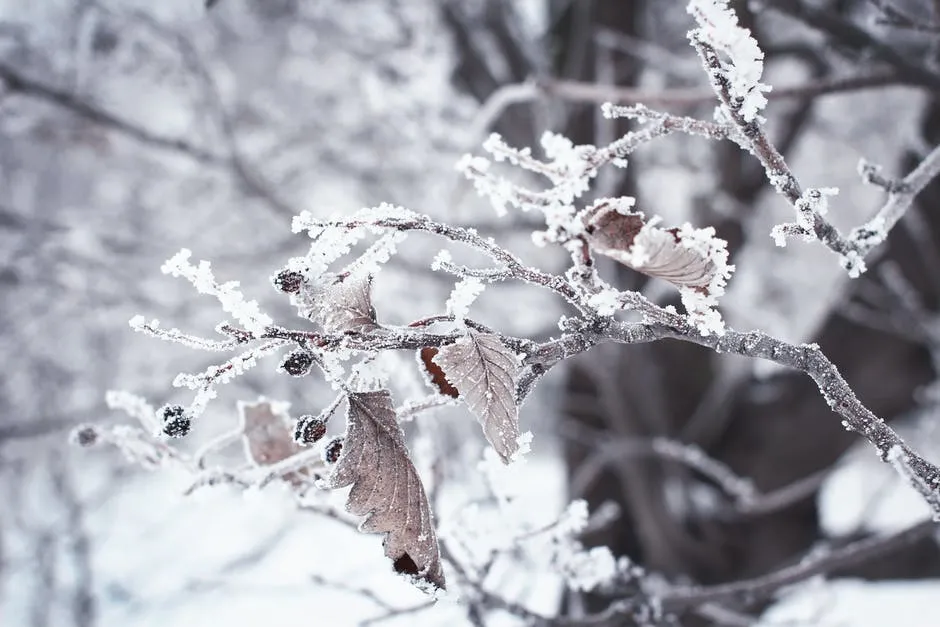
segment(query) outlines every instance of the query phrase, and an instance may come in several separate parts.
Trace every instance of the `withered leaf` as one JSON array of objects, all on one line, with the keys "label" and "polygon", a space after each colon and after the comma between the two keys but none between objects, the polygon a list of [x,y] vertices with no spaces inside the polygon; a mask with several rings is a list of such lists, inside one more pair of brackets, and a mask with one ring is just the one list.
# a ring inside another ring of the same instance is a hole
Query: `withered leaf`
[{"label": "withered leaf", "polygon": [[246,450],[251,460],[258,465],[271,465],[292,456],[302,449],[294,442],[289,425],[290,419],[281,407],[277,407],[269,401],[263,398],[255,403],[238,402],[238,408],[240,415],[242,435]]},{"label": "withered leaf", "polygon": [[455,398],[459,397],[459,392],[450,381],[448,381],[444,372],[438,364],[433,361],[434,357],[438,354],[438,349],[434,347],[424,347],[419,352],[419,359],[421,364],[426,370],[430,384],[440,393]]},{"label": "withered leaf", "polygon": [[593,250],[649,276],[663,279],[681,287],[689,287],[706,294],[713,279],[720,270],[698,242],[686,241],[679,229],[664,229],[647,222],[643,214],[638,212],[622,212],[610,205],[601,203],[585,215],[586,236]]},{"label": "withered leaf", "polygon": [[360,526],[361,531],[369,533],[385,533],[384,545],[385,553],[399,572],[413,575],[443,590],[445,584],[438,543],[427,497],[404,441],[404,435],[397,421],[390,394],[387,390],[348,394],[347,426],[343,449],[328,481],[330,488],[352,487],[345,507],[352,515],[367,516]]},{"label": "withered leaf", "polygon": [[518,408],[515,402],[516,383],[521,367],[515,353],[506,347],[497,335],[477,332],[471,329],[466,336],[455,343],[441,347],[433,360],[446,375],[446,379],[460,390],[460,396],[480,422],[486,438],[504,462],[508,463],[519,448],[519,425]]},{"label": "withered leaf", "polygon": [[[239,402],[238,409],[240,416],[242,437],[246,453],[250,461],[260,466],[272,465],[299,453],[302,449],[294,440],[292,432],[292,420],[281,405],[262,398],[255,403]],[[284,475],[286,480],[297,485],[305,482],[306,470]]]},{"label": "withered leaf", "polygon": [[371,302],[371,293],[372,275],[348,275],[322,287],[317,297],[316,305],[312,313],[313,320],[322,325],[327,332],[341,333],[353,331],[364,332],[376,327],[376,314]]}]

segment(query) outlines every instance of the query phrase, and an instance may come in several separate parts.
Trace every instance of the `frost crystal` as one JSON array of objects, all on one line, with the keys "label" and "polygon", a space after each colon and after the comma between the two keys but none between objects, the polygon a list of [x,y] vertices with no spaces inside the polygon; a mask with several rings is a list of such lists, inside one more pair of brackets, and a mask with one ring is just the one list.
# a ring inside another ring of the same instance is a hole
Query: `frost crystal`
[{"label": "frost crystal", "polygon": [[468,315],[470,306],[482,292],[485,286],[480,280],[474,277],[466,277],[457,282],[446,304],[446,310],[449,315],[453,315],[456,320],[460,320],[464,318]]},{"label": "frost crystal", "polygon": [[517,448],[510,458],[510,463],[521,463],[525,461],[525,457],[531,450],[531,443],[534,437],[531,431],[522,432],[517,438],[516,443]]},{"label": "frost crystal", "polygon": [[400,231],[389,231],[380,236],[375,242],[352,263],[346,268],[346,272],[368,275],[373,275],[378,273],[382,265],[389,261],[392,256],[396,253],[398,244],[407,237],[407,233]]},{"label": "frost crystal", "polygon": [[560,556],[559,565],[570,587],[575,590],[590,591],[610,582],[618,575],[618,566],[617,561],[607,546],[599,546],[586,551],[577,551]]},{"label": "frost crystal", "polygon": [[817,220],[828,213],[829,205],[829,197],[839,194],[838,188],[829,187],[825,188],[807,188],[794,203],[796,214],[796,222],[779,224],[773,227],[770,234],[777,246],[786,247],[786,238],[800,236],[806,241],[812,241],[816,239],[815,225]]},{"label": "frost crystal", "polygon": [[829,197],[837,195],[839,191],[838,188],[829,187],[827,188],[810,188],[804,191],[800,198],[796,201],[795,205],[797,212],[797,224],[804,229],[813,230],[816,215],[824,216],[828,213],[829,203]]},{"label": "frost crystal", "polygon": [[440,271],[445,265],[452,264],[453,260],[451,253],[447,249],[443,249],[437,253],[437,254],[432,261],[430,268],[434,271]]},{"label": "frost crystal", "polygon": [[597,309],[598,314],[603,316],[612,315],[617,311],[622,308],[620,293],[614,289],[609,288],[591,296],[589,300],[589,304]]},{"label": "frost crystal", "polygon": [[588,522],[588,506],[584,500],[576,500],[571,502],[552,528],[548,556],[551,566],[564,577],[569,587],[575,590],[590,591],[612,582],[620,573],[621,569],[616,559],[607,547],[597,547],[586,550],[576,537],[586,529]]},{"label": "frost crystal", "polygon": [[857,251],[851,250],[843,255],[840,260],[840,265],[847,270],[850,278],[858,278],[868,269],[861,255]]},{"label": "frost crystal", "polygon": [[559,519],[556,526],[560,534],[574,534],[579,533],[585,529],[587,525],[589,516],[588,503],[583,499],[576,499],[569,504],[565,511]]}]

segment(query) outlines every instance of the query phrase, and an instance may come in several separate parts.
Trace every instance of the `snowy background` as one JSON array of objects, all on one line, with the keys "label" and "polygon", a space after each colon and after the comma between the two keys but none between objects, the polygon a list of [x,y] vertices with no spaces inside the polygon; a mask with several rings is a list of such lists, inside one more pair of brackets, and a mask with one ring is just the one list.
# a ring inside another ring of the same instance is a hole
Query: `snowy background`
[{"label": "snowy background", "polygon": [[[175,471],[145,472],[114,450],[70,447],[68,433],[76,424],[129,422],[104,404],[107,390],[127,390],[158,406],[188,400],[171,382],[178,372],[201,372],[216,358],[133,332],[126,322],[137,314],[207,337],[222,317],[217,303],[159,268],[184,246],[285,323],[296,315],[269,280],[288,258],[304,254],[310,240],[291,231],[291,217],[304,210],[320,217],[389,202],[479,230],[545,270],[561,270],[567,255],[532,245],[533,215],[498,216],[453,166],[496,129],[511,143],[535,146],[543,129],[566,132],[579,142],[606,143],[626,128],[599,116],[600,99],[569,99],[562,81],[634,87],[644,94],[709,88],[684,34],[693,24],[682,3],[638,2],[631,13],[614,1],[222,0],[208,12],[200,0],[0,0],[0,352],[6,362],[0,382],[0,625],[15,627],[255,626],[356,625],[380,616],[387,625],[522,624],[509,610],[469,616],[460,589],[435,605],[389,568],[379,537],[362,535],[342,522],[301,509],[279,484],[247,492],[223,485],[184,495],[192,478]],[[620,511],[611,530],[589,539],[676,581],[711,583],[751,577],[868,534],[894,533],[929,517],[923,502],[864,443],[844,433],[812,388],[795,387],[777,369],[734,357],[702,363],[639,347],[603,347],[569,371],[553,371],[523,408],[523,427],[536,435],[529,461],[495,477],[476,470],[485,444],[474,421],[458,411],[433,414],[434,427],[413,426],[418,468],[431,467],[427,446],[449,447],[437,514],[441,533],[480,552],[506,551],[487,571],[484,586],[544,616],[593,607],[538,558],[539,540],[512,553],[513,537],[552,525],[576,497]],[[798,241],[778,249],[768,233],[793,213],[736,149],[675,135],[632,155],[629,168],[600,174],[596,196],[632,192],[642,209],[671,223],[715,224],[731,244],[737,271],[722,304],[726,322],[737,329],[759,328],[791,342],[819,341],[859,393],[929,459],[940,462],[935,386],[937,266],[934,241],[940,220],[912,214],[867,277],[852,281],[825,247]],[[806,185],[841,188],[832,220],[845,231],[864,220],[884,201],[882,192],[861,182],[855,166],[864,157],[898,177],[940,139],[938,84],[901,80],[813,99],[773,99],[764,115]],[[769,492],[803,477],[816,478],[798,514],[763,532],[724,526],[709,537],[712,486],[668,469],[624,466],[635,480],[581,479],[586,434],[595,439],[598,426],[619,438],[671,437],[697,444]],[[758,606],[735,608],[765,625],[933,625],[932,602],[940,595],[940,552],[928,541],[919,561],[900,556],[896,568],[818,577]],[[746,12],[766,50],[778,50],[764,73],[767,83],[786,86],[893,67],[871,51],[879,41],[939,76],[935,32],[884,26],[872,2],[808,2],[784,4],[825,8],[875,39],[833,50],[827,35],[779,12]],[[453,284],[429,271],[440,243],[414,235],[376,281],[374,301],[381,320],[399,324],[442,309]],[[280,375],[273,360],[224,388],[181,449],[190,451],[237,422],[236,403],[262,396],[289,402],[293,414],[316,413],[333,397],[327,385]],[[562,304],[529,286],[490,288],[473,307],[480,322],[538,340],[557,333]],[[719,547],[706,567],[681,551],[657,553],[639,530],[657,508],[698,543]],[[613,383],[622,413],[593,420],[605,380]],[[665,283],[634,284],[621,272],[621,280],[660,302],[672,302]],[[714,103],[705,97],[676,111],[710,120]],[[704,371],[705,382],[669,381],[676,366]],[[929,25],[930,2],[894,3]],[[501,87],[520,84],[525,95],[513,104]],[[908,288],[918,308],[894,306]],[[401,355],[402,372],[416,364],[413,355]],[[578,388],[579,372],[595,387]]]}]

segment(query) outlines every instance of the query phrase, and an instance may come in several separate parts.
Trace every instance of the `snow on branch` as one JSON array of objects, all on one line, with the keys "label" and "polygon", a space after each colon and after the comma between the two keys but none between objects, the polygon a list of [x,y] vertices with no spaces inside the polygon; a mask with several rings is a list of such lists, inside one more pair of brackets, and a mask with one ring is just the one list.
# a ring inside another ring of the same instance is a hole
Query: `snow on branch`
[{"label": "snow on branch", "polygon": [[[136,327],[160,338],[203,349],[240,351],[230,359],[199,374],[181,374],[174,383],[196,391],[191,406],[168,405],[156,411],[134,397],[113,395],[114,402],[138,418],[146,429],[85,427],[75,438],[79,443],[112,443],[134,460],[150,467],[169,465],[193,474],[192,489],[227,482],[244,488],[261,487],[278,478],[303,491],[351,483],[382,492],[396,476],[410,486],[420,479],[406,446],[387,426],[455,401],[464,405],[479,420],[484,436],[506,463],[516,463],[532,437],[520,429],[520,406],[535,385],[552,367],[603,342],[630,344],[672,339],[696,343],[717,351],[772,361],[807,373],[846,428],[862,434],[921,494],[940,518],[940,470],[913,450],[885,423],[863,406],[836,369],[815,345],[793,345],[759,332],[744,333],[698,318],[694,305],[686,315],[657,305],[637,293],[612,290],[594,274],[552,274],[524,265],[515,255],[472,230],[448,225],[418,214],[381,207],[349,217],[307,222],[317,232],[361,230],[375,233],[379,241],[416,230],[432,233],[450,243],[469,246],[496,261],[507,279],[527,281],[547,288],[574,305],[580,316],[566,319],[562,337],[541,342],[505,335],[467,317],[469,305],[483,284],[464,278],[450,300],[448,313],[430,315],[404,328],[384,325],[371,303],[369,275],[325,274],[309,281],[302,265],[290,265],[274,276],[273,286],[296,302],[312,292],[320,302],[317,308],[298,308],[302,316],[320,326],[318,330],[284,328],[273,324],[247,329],[224,322],[216,329],[230,339],[216,344],[135,320]],[[687,224],[644,241],[642,232],[660,228],[632,210],[632,199],[602,201],[576,213],[582,226],[567,243],[581,244],[583,250],[623,256],[624,263],[707,298],[720,292],[729,273],[726,251],[710,229],[696,230]],[[320,412],[291,419],[274,419],[276,409],[242,418],[236,437],[224,434],[190,458],[165,442],[163,436],[184,437],[192,420],[215,394],[215,388],[256,363],[258,358],[291,346],[279,369],[292,377],[308,376],[314,364],[340,394]],[[400,535],[401,518],[385,507],[386,500],[351,496],[348,511],[375,519],[362,529],[391,534],[387,551],[395,569],[422,586],[443,587],[440,546],[429,532]],[[367,365],[387,351],[418,350],[421,364],[430,369],[428,381],[439,397],[410,399],[395,409],[386,376],[363,376]],[[603,554],[574,548],[556,557],[572,588],[590,588],[620,576],[623,570]],[[662,454],[675,455],[742,493],[747,484],[687,448],[659,444]],[[239,438],[246,439],[250,466],[242,469],[207,466],[205,459],[215,450]],[[344,436],[325,438],[328,424],[343,401],[350,407]],[[641,312],[643,322],[623,322],[612,317],[620,308]],[[376,455],[364,465],[344,456],[353,450]],[[200,284],[210,281],[205,270],[183,269]],[[428,529],[433,516],[427,504],[416,510]],[[212,283],[208,289],[231,300],[231,292]],[[347,468],[347,479],[335,479],[333,468]],[[416,488],[414,504],[428,498]],[[257,323],[257,316],[242,315],[244,321]],[[575,252],[572,264],[586,262]],[[438,267],[451,263],[439,256]],[[680,264],[667,261],[677,253]],[[259,416],[268,426],[258,429]]]},{"label": "snow on branch", "polygon": [[[760,83],[763,66],[763,54],[747,29],[740,28],[726,0],[692,0],[687,7],[700,26],[689,33],[689,40],[698,53],[711,85],[720,102],[717,118],[731,124],[726,136],[759,159],[774,189],[794,207],[796,221],[777,225],[770,234],[779,246],[784,246],[788,237],[818,240],[838,255],[840,264],[853,279],[866,271],[864,259],[870,251],[885,240],[891,229],[909,208],[917,194],[940,173],[940,147],[933,150],[910,174],[897,184],[886,188],[889,193],[888,201],[869,221],[844,236],[826,217],[829,197],[837,193],[836,188],[811,188],[804,190],[762,126],[764,120],[758,114],[766,103],[764,94],[771,88]],[[608,106],[609,110],[640,118],[646,108],[633,112],[630,108]],[[871,168],[862,167],[861,171],[867,182],[874,181]],[[723,60],[720,53],[724,53],[728,60]]]},{"label": "snow on branch", "polygon": [[771,87],[761,83],[764,54],[748,29],[739,26],[736,14],[728,6],[727,0],[690,0],[687,9],[699,25],[688,34],[691,41],[703,43],[726,54],[729,61],[713,67],[712,80],[726,84],[729,98],[744,121],[751,122],[759,119],[759,113],[767,104],[765,93],[770,91]]},{"label": "snow on branch", "polygon": [[272,323],[271,319],[261,312],[256,301],[246,300],[238,289],[240,282],[232,281],[221,284],[217,283],[212,272],[209,261],[202,261],[197,265],[190,264],[191,250],[183,249],[167,261],[161,269],[165,274],[169,274],[175,277],[185,277],[201,293],[212,295],[218,299],[224,311],[228,312],[241,324],[250,331],[259,331]]},{"label": "snow on branch", "polygon": [[[766,360],[807,374],[844,427],[866,438],[899,475],[916,488],[940,521],[940,469],[911,449],[891,427],[862,404],[831,361],[814,345],[792,344],[758,331],[742,332],[726,326],[720,315],[720,299],[733,273],[726,244],[710,225],[670,224],[638,210],[635,197],[584,199],[601,167],[627,167],[627,157],[649,141],[675,133],[733,141],[759,158],[773,187],[792,204],[796,219],[773,230],[777,241],[793,236],[817,239],[839,254],[851,275],[864,271],[863,256],[884,239],[921,189],[940,172],[940,149],[932,151],[914,171],[890,189],[887,204],[867,223],[845,238],[825,218],[834,188],[802,188],[763,129],[761,114],[769,88],[761,83],[764,56],[723,0],[693,0],[688,6],[699,25],[690,35],[721,105],[715,122],[657,112],[642,105],[603,108],[605,116],[632,119],[638,126],[605,146],[577,145],[563,136],[546,132],[541,141],[542,158],[491,135],[483,147],[491,157],[466,156],[458,167],[501,214],[511,209],[542,215],[545,228],[532,235],[537,244],[556,247],[568,257],[567,267],[555,273],[526,264],[517,254],[473,229],[449,224],[398,206],[385,204],[323,219],[306,212],[295,217],[291,228],[310,237],[308,254],[288,260],[271,278],[272,286],[295,307],[300,321],[296,328],[275,322],[241,294],[238,282],[218,283],[206,260],[194,265],[185,249],[165,263],[163,272],[188,279],[199,292],[213,295],[235,322],[222,321],[216,328],[222,339],[203,338],[135,317],[130,326],[139,331],[199,350],[232,354],[201,372],[178,374],[172,385],[189,389],[194,399],[187,405],[167,404],[157,410],[133,396],[111,394],[110,401],[140,421],[140,427],[81,427],[73,438],[80,444],[108,443],[147,467],[174,467],[191,475],[191,489],[225,483],[248,489],[281,482],[301,500],[321,490],[350,486],[346,512],[361,518],[360,530],[384,534],[384,550],[393,570],[431,594],[444,587],[447,564],[473,595],[534,623],[546,618],[499,597],[481,585],[486,573],[465,566],[436,528],[434,490],[425,491],[422,464],[415,464],[400,424],[444,406],[459,405],[478,426],[480,440],[502,471],[513,472],[523,460],[533,434],[523,430],[522,405],[537,383],[556,366],[602,343],[635,344],[667,339],[695,343],[715,351]],[[719,590],[689,590],[675,585],[646,590],[634,569],[603,550],[586,550],[577,539],[577,505],[547,534],[555,543],[551,560],[571,590],[587,590],[628,583],[641,587],[640,604],[617,601],[587,624],[617,624],[624,612],[652,617],[670,604],[722,597]],[[234,426],[188,456],[166,439],[185,436],[221,386],[276,353],[284,353],[274,371],[294,378],[319,377],[332,389],[330,398],[293,419],[281,404],[261,400],[237,407]],[[457,282],[448,299],[407,326],[389,325],[371,290],[383,267],[413,231],[432,235],[446,248],[430,264],[431,270]],[[559,322],[560,337],[542,341],[508,335],[472,318],[472,304],[488,283],[518,281],[544,288],[570,309]],[[667,284],[680,295],[684,311],[658,305],[636,291],[623,291],[605,281],[594,261],[598,254]],[[746,505],[756,498],[751,484],[689,445],[656,441],[655,452],[697,469]],[[482,256],[485,268],[455,264],[449,251],[463,247]],[[243,442],[244,464],[224,465],[216,454],[235,442]],[[542,184],[532,190],[499,173],[498,168],[520,168]],[[395,402],[410,375],[417,375],[431,389]],[[401,350],[417,355],[407,368],[382,363]],[[347,407],[342,434],[327,434],[341,407]],[[637,313],[639,322],[618,319],[623,311]]]}]

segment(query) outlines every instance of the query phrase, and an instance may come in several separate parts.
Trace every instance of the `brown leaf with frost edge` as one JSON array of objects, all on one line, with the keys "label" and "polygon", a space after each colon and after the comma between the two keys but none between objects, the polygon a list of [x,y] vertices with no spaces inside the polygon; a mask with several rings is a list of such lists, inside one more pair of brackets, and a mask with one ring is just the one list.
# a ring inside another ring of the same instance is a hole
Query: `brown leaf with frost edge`
[{"label": "brown leaf with frost edge", "polygon": [[629,211],[624,212],[605,202],[601,202],[586,213],[584,221],[587,238],[593,250],[646,275],[665,280],[679,287],[686,287],[707,295],[717,287],[723,287],[727,277],[714,261],[715,253],[725,261],[728,253],[721,247],[714,251],[707,249],[699,239],[690,237],[679,228],[664,229],[647,220],[642,213]]},{"label": "brown leaf with frost edge", "polygon": [[359,530],[366,533],[386,533],[383,545],[397,572],[427,583],[444,590],[445,583],[439,548],[427,496],[404,442],[404,436],[397,420],[390,393],[386,390],[349,394],[345,440],[342,452],[328,480],[329,488],[340,488],[353,485],[346,503],[346,510],[354,515],[366,517],[360,525]]},{"label": "brown leaf with frost edge", "polygon": [[467,336],[455,343],[441,347],[433,360],[445,373],[447,378],[460,392],[460,396],[481,424],[486,438],[500,456],[504,463],[508,463],[519,449],[519,438],[520,434],[518,408],[515,402],[516,382],[521,369],[517,356],[494,334],[480,333],[470,329]]}]

